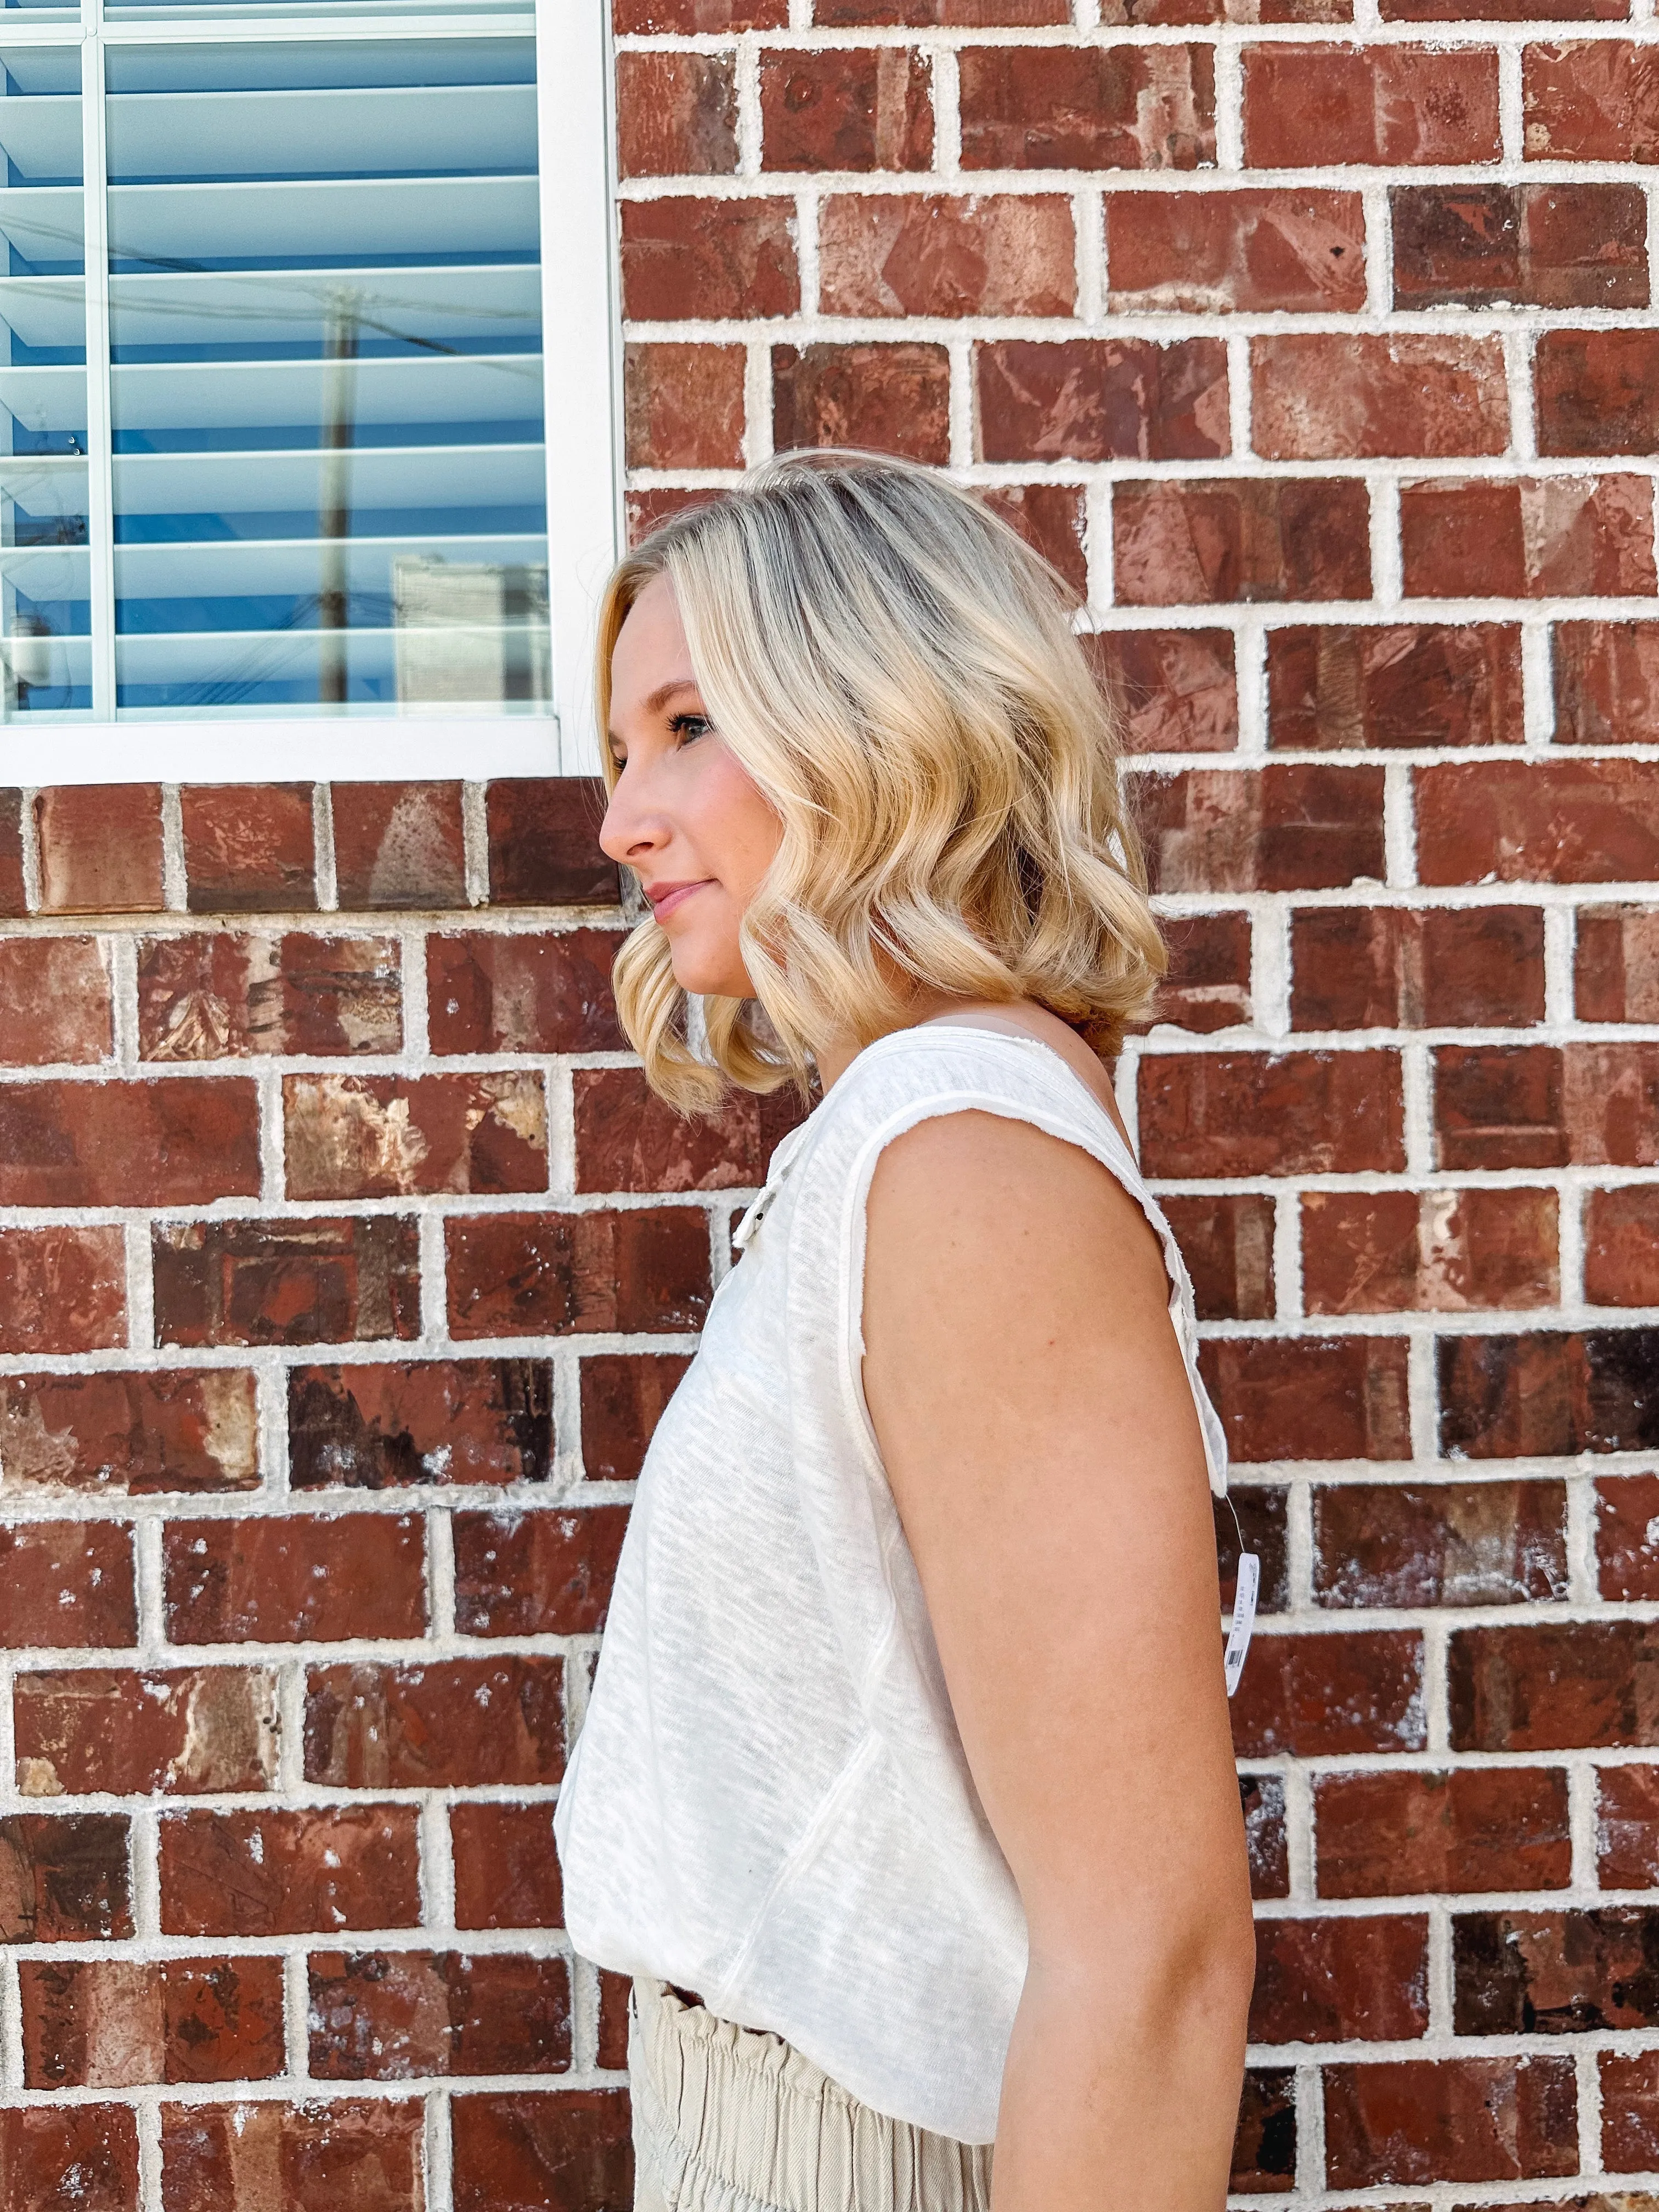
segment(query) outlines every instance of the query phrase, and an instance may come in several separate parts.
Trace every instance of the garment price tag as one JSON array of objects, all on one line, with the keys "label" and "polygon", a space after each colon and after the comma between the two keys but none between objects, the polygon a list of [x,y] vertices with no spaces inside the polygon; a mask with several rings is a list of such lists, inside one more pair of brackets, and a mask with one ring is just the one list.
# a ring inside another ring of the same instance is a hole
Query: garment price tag
[{"label": "garment price tag", "polygon": [[1255,1617],[1260,1581],[1260,1557],[1253,1552],[1241,1549],[1238,1558],[1235,1603],[1224,1655],[1225,1692],[1230,1699],[1237,1691],[1249,1645]]}]

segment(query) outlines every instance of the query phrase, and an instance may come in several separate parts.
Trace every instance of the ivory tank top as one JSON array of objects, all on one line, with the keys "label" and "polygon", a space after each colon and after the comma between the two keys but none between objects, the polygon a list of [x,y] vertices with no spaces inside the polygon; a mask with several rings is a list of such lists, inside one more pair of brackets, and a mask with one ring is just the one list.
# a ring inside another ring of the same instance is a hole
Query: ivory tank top
[{"label": "ivory tank top", "polygon": [[980,1803],[953,1718],[916,1570],[890,1490],[863,1395],[861,1318],[866,1194],[883,1146],[931,1115],[976,1109],[1030,1122],[1098,1158],[1137,1200],[1160,1237],[1213,1490],[1226,1485],[1223,1433],[1199,1378],[1192,1288],[1172,1236],[1109,1115],[1061,1056],[1041,1041],[937,1023],[893,1033],[866,1048],[773,1157],[766,1184],[737,1230],[742,1256],[715,1291],[697,1354],[661,1418],[645,1462],[621,1558],[592,1698],[556,1810],[568,1930],[576,1952],[608,1969],[695,1988],[716,2015],[781,2035],[856,2098],[880,2112],[971,2144],[994,2141],[1005,2059],[1027,1964],[1026,1927],[1016,1886]]}]

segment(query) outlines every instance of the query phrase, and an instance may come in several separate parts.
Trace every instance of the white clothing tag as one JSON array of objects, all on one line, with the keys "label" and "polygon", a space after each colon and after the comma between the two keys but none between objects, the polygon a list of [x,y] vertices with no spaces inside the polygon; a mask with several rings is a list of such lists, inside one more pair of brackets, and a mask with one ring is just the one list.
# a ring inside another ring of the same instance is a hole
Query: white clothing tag
[{"label": "white clothing tag", "polygon": [[1251,1638],[1255,1617],[1260,1581],[1260,1555],[1247,1550],[1239,1553],[1235,1603],[1224,1656],[1225,1694],[1231,1698],[1237,1691]]}]

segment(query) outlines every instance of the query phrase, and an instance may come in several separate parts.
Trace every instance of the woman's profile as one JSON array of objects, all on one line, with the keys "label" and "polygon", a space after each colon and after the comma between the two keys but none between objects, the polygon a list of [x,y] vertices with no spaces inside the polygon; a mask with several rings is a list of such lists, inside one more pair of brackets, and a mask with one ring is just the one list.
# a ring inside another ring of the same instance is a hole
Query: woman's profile
[{"label": "woman's profile", "polygon": [[1221,1432],[1198,1380],[1191,1286],[1122,1128],[1103,1059],[1145,1010],[1164,959],[1120,788],[1113,728],[1052,572],[981,504],[932,475],[872,456],[810,454],[775,461],[647,538],[615,572],[602,611],[598,680],[611,795],[601,842],[637,877],[652,908],[617,961],[617,1001],[653,1085],[684,1112],[716,1112],[730,1090],[800,1085],[812,1109],[779,1147],[641,1478],[589,1709],[557,1810],[568,1931],[581,1954],[632,1977],[636,2207],[664,2212],[1215,2212],[1225,2198],[1254,1961],[1243,1838],[1223,1680],[1210,1493],[1225,1486]]}]

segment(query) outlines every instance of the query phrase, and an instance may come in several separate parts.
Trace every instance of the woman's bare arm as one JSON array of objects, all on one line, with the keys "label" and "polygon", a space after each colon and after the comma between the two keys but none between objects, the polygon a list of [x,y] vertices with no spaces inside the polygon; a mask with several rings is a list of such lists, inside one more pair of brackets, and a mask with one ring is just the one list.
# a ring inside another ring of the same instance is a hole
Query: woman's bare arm
[{"label": "woman's bare arm", "polygon": [[1030,1962],[1004,2079],[994,2172],[995,2212],[1214,2212],[1223,2204],[1241,2082],[1253,1959],[1245,1853],[1221,1668],[1217,1575],[1202,1447],[1156,1239],[1137,1205],[1098,1162],[1025,1123],[964,1112],[927,1121],[887,1147],[871,1188],[865,1297],[865,1392],[924,1589],[960,1732],[985,1808],[1018,1883],[1030,1924]]}]

